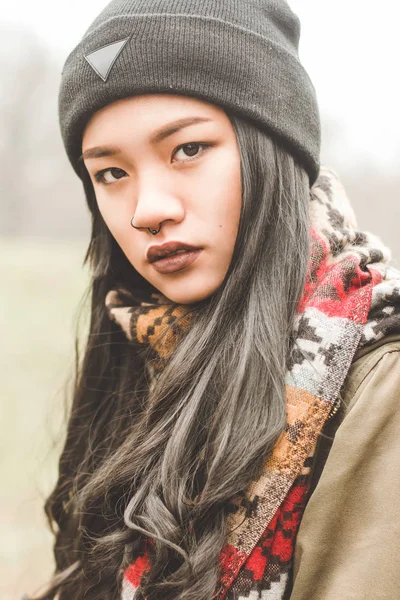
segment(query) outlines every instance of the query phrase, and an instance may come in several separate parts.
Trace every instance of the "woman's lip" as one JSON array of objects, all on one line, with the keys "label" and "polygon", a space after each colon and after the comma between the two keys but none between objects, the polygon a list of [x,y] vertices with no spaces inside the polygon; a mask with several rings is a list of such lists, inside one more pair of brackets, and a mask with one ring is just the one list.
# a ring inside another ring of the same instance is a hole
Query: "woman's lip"
[{"label": "woman's lip", "polygon": [[162,244],[152,245],[148,248],[146,255],[147,260],[151,263],[155,261],[178,252],[179,250],[192,251],[198,250],[199,248],[191,245],[184,242],[171,240]]},{"label": "woman's lip", "polygon": [[194,262],[198,257],[202,250],[203,249],[196,249],[173,255],[167,256],[151,263],[150,264],[159,272],[163,274],[171,273],[183,270]]}]

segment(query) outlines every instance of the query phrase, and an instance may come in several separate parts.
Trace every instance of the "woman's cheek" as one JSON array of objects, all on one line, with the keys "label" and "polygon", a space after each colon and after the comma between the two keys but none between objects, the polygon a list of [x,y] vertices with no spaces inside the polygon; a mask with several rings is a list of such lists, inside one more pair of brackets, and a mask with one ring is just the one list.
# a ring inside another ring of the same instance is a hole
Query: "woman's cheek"
[{"label": "woman's cheek", "polygon": [[99,210],[104,220],[111,232],[115,232],[122,228],[124,221],[123,215],[118,209],[117,211],[110,202],[100,198],[98,200],[98,204]]}]

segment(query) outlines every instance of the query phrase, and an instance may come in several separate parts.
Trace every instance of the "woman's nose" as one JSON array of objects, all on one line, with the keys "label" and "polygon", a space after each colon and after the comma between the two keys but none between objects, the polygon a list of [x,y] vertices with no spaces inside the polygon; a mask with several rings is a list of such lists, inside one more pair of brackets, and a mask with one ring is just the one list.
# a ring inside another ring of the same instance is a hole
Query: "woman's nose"
[{"label": "woman's nose", "polygon": [[153,185],[145,189],[142,187],[138,196],[135,212],[131,220],[131,225],[138,229],[142,228],[155,230],[159,229],[160,222],[171,221],[178,223],[182,221],[185,215],[185,210],[182,201],[173,194]]}]

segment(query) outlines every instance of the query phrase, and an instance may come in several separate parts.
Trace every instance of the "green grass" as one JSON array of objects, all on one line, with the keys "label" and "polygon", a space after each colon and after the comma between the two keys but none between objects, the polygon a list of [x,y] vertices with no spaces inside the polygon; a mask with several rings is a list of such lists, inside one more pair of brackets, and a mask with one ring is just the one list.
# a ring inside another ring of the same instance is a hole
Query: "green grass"
[{"label": "green grass", "polygon": [[87,271],[81,267],[86,247],[81,243],[40,240],[0,239],[0,274],[2,285],[0,300],[0,313],[2,342],[0,346],[1,382],[0,420],[1,426],[0,446],[1,490],[0,500],[1,512],[0,562],[2,573],[0,580],[0,596],[2,600],[17,600],[24,592],[32,593],[45,582],[52,571],[52,536],[48,530],[43,511],[43,503],[55,482],[57,471],[57,462],[64,435],[64,389],[73,372],[75,324],[76,311],[88,282]]}]

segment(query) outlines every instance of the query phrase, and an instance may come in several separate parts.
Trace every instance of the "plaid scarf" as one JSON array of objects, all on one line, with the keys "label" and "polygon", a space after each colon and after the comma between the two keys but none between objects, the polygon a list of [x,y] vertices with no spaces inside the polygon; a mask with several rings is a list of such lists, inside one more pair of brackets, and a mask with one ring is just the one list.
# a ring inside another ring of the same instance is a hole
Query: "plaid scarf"
[{"label": "plaid scarf", "polygon": [[[291,575],[295,538],[306,503],[310,482],[310,469],[318,437],[324,425],[337,410],[340,403],[340,392],[356,352],[390,334],[400,332],[400,273],[389,265],[390,253],[376,236],[357,230],[355,219],[344,189],[335,173],[323,166],[318,179],[310,191],[311,255],[304,293],[298,306],[295,327],[295,348],[286,376],[287,425],[277,442],[258,480],[251,483],[245,495],[232,499],[232,510],[228,517],[229,535],[220,557],[221,574],[216,599],[221,600],[285,600],[291,596]],[[109,292],[105,301],[110,317],[120,325],[129,339],[152,349],[151,371],[155,379],[178,340],[180,332],[185,331],[191,322],[183,307],[172,303],[158,293],[147,303],[125,290],[118,289]],[[149,563],[147,550],[125,571],[122,600],[131,600]]]}]

